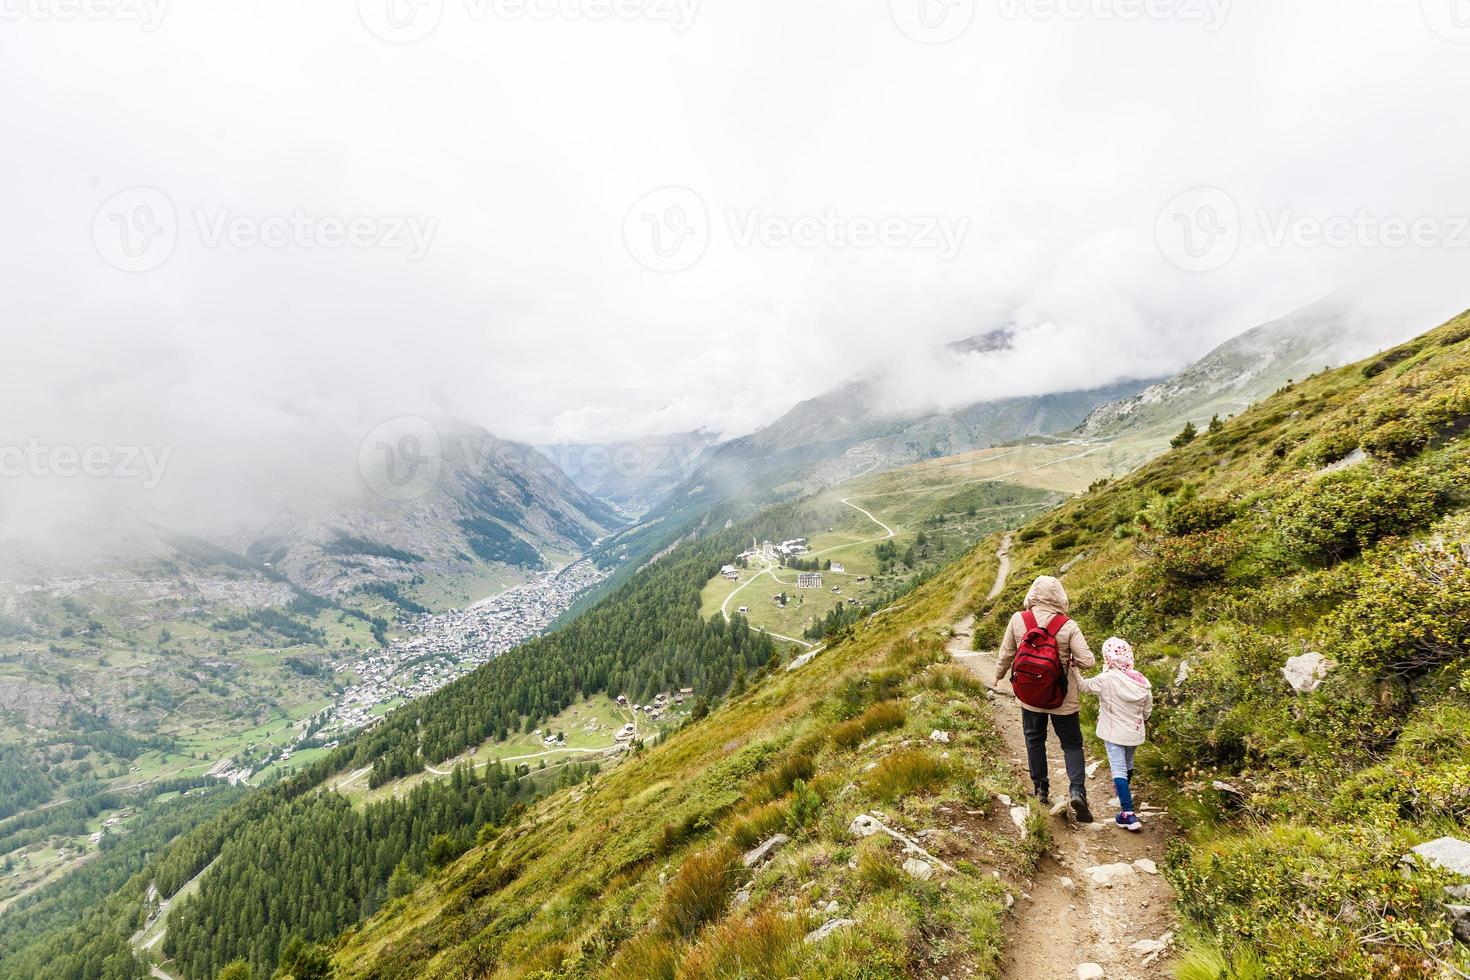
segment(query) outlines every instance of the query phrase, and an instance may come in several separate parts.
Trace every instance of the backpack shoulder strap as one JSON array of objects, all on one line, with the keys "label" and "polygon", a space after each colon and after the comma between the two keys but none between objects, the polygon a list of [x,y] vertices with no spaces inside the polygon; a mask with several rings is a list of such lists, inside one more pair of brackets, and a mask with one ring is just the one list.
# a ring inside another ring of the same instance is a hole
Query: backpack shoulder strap
[{"label": "backpack shoulder strap", "polygon": [[1028,632],[1038,629],[1038,622],[1034,614],[1031,610],[1027,609],[1022,612],[1023,622]]},{"label": "backpack shoulder strap", "polygon": [[1061,630],[1070,620],[1065,614],[1058,614],[1051,620],[1045,630],[1055,639]]}]

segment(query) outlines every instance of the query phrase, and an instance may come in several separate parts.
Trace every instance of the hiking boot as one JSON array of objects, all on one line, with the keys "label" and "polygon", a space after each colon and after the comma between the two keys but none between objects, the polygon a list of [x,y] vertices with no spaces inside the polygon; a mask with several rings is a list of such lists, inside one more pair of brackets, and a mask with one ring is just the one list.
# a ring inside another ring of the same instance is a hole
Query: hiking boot
[{"label": "hiking boot", "polygon": [[1089,824],[1093,822],[1094,818],[1084,795],[1074,794],[1071,798],[1070,804],[1074,817],[1078,823]]},{"label": "hiking boot", "polygon": [[1134,812],[1120,812],[1115,819],[1117,826],[1123,829],[1133,832],[1138,832],[1142,830],[1143,826]]}]

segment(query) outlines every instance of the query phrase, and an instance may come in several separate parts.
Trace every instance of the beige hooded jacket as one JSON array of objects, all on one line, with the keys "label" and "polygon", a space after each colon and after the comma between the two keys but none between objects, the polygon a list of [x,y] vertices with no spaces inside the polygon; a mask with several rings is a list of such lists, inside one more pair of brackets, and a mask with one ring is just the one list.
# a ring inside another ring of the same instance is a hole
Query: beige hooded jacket
[{"label": "beige hooded jacket", "polygon": [[[1061,706],[1050,710],[1024,705],[1029,710],[1045,714],[1072,715],[1080,712],[1079,690],[1081,686],[1078,669],[1095,666],[1096,659],[1077,624],[1069,620],[1057,634],[1058,651],[1065,660],[1070,657],[1068,691]],[[1067,613],[1069,601],[1062,583],[1052,576],[1041,576],[1034,582],[1025,599],[1025,608],[1033,612],[1039,624],[1045,627],[1055,615]],[[1025,637],[1026,629],[1022,615],[1019,611],[1011,618],[999,652],[995,681],[996,687],[1002,690],[1009,689],[1009,675],[1020,641]]]}]

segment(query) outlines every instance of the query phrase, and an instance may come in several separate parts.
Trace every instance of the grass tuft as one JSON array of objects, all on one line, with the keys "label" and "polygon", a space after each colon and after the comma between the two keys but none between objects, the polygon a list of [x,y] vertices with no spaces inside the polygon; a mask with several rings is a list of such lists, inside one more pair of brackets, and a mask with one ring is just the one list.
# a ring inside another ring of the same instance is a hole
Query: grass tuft
[{"label": "grass tuft", "polygon": [[724,828],[735,845],[742,849],[752,848],[780,830],[787,824],[787,808],[782,802],[776,801],[751,808],[732,816]]},{"label": "grass tuft", "polygon": [[739,852],[731,845],[726,843],[690,855],[668,885],[659,915],[660,924],[669,932],[687,937],[693,936],[706,923],[716,918],[723,910],[733,889],[734,876],[739,865]]},{"label": "grass tuft", "polygon": [[878,732],[903,726],[906,719],[906,709],[901,701],[887,701],[874,705],[858,717],[834,726],[830,733],[832,742],[840,748],[852,748]]},{"label": "grass tuft", "polygon": [[684,957],[678,971],[679,980],[741,980],[757,977],[783,977],[793,975],[798,969],[803,932],[800,925],[768,907],[749,917],[734,917],[710,928]]},{"label": "grass tuft", "polygon": [[884,758],[868,776],[865,782],[865,788],[869,794],[878,799],[888,801],[917,792],[946,778],[949,770],[945,763],[932,754],[922,749],[904,749],[895,752]]},{"label": "grass tuft", "polygon": [[606,977],[621,980],[675,980],[676,960],[673,943],[664,935],[652,932],[645,932],[625,942],[618,951],[608,968]]}]

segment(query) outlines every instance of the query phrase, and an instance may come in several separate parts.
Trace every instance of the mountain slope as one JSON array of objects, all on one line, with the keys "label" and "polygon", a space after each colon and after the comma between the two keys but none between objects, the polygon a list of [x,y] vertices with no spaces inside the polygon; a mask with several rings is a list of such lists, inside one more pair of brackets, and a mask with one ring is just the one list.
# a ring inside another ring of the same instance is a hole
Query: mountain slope
[{"label": "mountain slope", "polygon": [[[697,470],[672,491],[638,526],[610,537],[602,551],[609,560],[631,559],[639,563],[668,545],[672,533],[699,527],[694,522],[719,524],[748,515],[777,500],[792,499],[862,475],[1008,442],[1019,438],[1067,430],[1082,422],[1093,409],[1139,391],[1148,382],[1124,382],[1093,390],[983,401],[954,410],[917,413],[896,412],[887,407],[889,379],[880,374],[851,381],[835,390],[796,405],[778,420],[749,435],[721,444],[705,453]],[[1007,349],[1012,341],[1009,331],[999,331],[948,344],[943,357],[972,358]]]},{"label": "mountain slope", "polygon": [[1410,875],[1399,864],[1411,847],[1446,834],[1465,837],[1470,775],[1470,629],[1463,613],[1470,603],[1470,319],[1468,315],[1362,363],[1304,378],[1226,424],[1130,475],[1064,505],[1017,534],[1012,585],[996,603],[979,603],[976,648],[991,646],[1034,575],[1065,569],[1075,617],[1095,639],[1114,633],[1133,641],[1159,702],[1140,764],[1150,797],[1166,796],[1193,827],[1188,846],[1177,849],[1169,868],[1191,941],[1185,967],[1200,976],[1265,977],[1448,976],[1470,964],[1466,947],[1452,939],[1441,886],[1454,878],[1429,868]]},{"label": "mountain slope", "polygon": [[443,426],[438,478],[422,493],[402,500],[378,495],[365,488],[350,497],[298,503],[264,526],[243,527],[229,535],[228,543],[259,562],[268,563],[314,595],[339,598],[368,583],[406,583],[426,575],[445,577],[469,574],[488,563],[540,570],[591,547],[597,539],[625,522],[610,506],[577,487],[554,463],[529,446],[501,440],[483,430],[465,426]]},{"label": "mountain slope", "polygon": [[1139,433],[1151,434],[1157,441],[1166,442],[1189,419],[1201,424],[1217,414],[1224,418],[1236,414],[1290,382],[1360,358],[1375,350],[1384,334],[1383,327],[1349,308],[1331,301],[1322,301],[1232,338],[1178,374],[1125,399],[1099,407],[1089,415],[1077,431],[1087,438],[1106,438]]},{"label": "mountain slope", "polygon": [[[1028,864],[999,826],[967,829],[959,813],[993,815],[996,790],[1018,795],[977,695],[932,663],[958,605],[977,610],[976,646],[991,645],[1036,574],[1063,571],[1077,619],[1095,642],[1112,632],[1133,640],[1160,702],[1139,764],[1144,798],[1169,803],[1191,829],[1164,869],[1179,893],[1189,975],[1247,977],[1435,976],[1470,967],[1465,947],[1452,940],[1439,871],[1402,872],[1398,860],[1413,845],[1463,828],[1470,749],[1470,629],[1460,612],[1470,604],[1470,314],[1374,360],[1306,378],[1213,432],[1036,520],[1015,534],[1010,584],[997,599],[980,599],[994,570],[994,537],[891,611],[838,636],[810,667],[774,676],[593,784],[546,802],[334,946],[333,962],[346,976],[524,976],[695,977],[754,974],[883,977],[995,970],[1003,911],[982,870],[995,866],[1005,881]],[[873,807],[911,831],[956,824],[925,837],[958,870],[923,884],[889,865],[891,851],[855,843],[848,824]],[[1316,692],[1296,693],[1281,672],[1287,656],[1320,649],[1335,663]],[[770,864],[746,872],[734,855],[784,828],[794,837]],[[961,747],[936,774],[917,758],[929,729],[947,730]],[[835,918],[831,939],[807,945],[803,933]],[[888,797],[888,778],[914,779]]]}]

